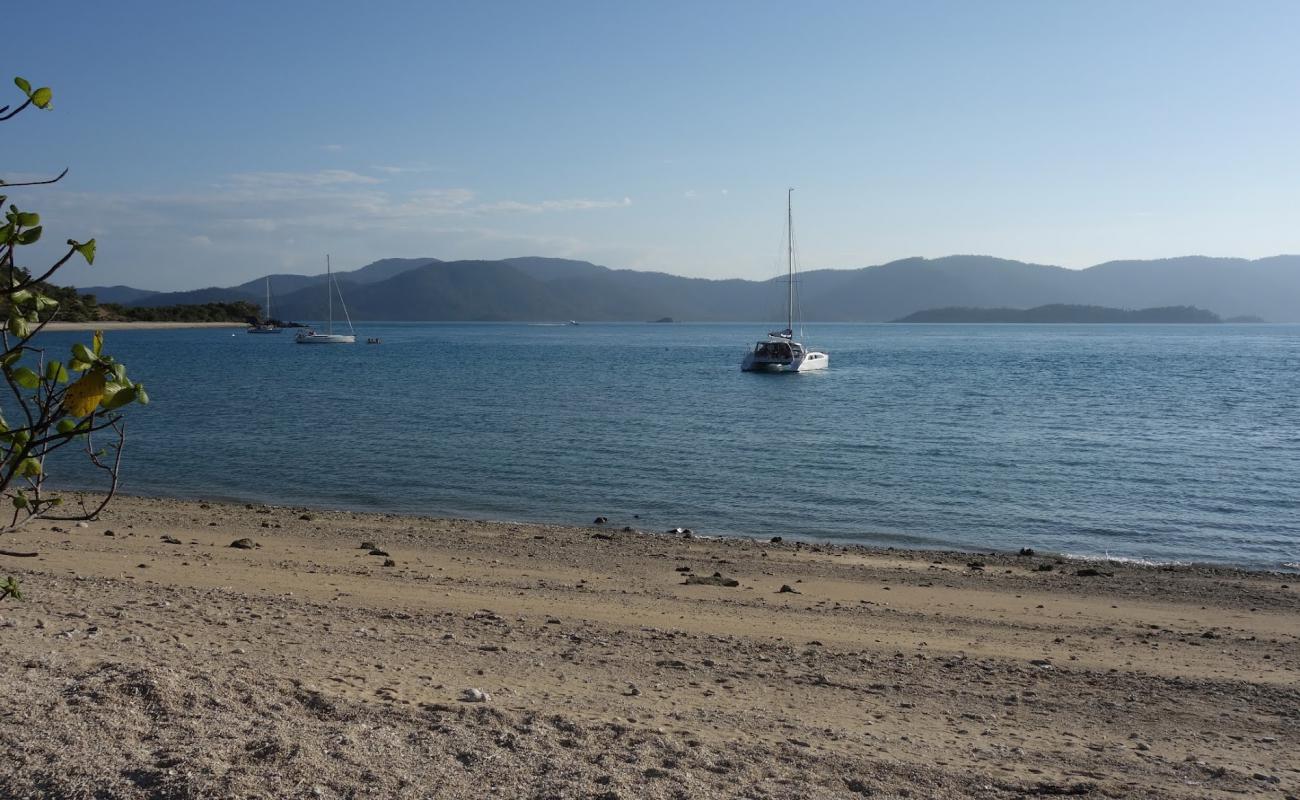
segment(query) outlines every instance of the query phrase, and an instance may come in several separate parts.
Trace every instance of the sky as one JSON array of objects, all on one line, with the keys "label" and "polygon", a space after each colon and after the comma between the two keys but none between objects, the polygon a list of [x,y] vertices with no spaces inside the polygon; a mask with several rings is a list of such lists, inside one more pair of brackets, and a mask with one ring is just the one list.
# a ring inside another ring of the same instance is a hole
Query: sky
[{"label": "sky", "polygon": [[701,277],[767,278],[781,271],[786,188],[793,187],[801,269],[859,267],[907,257],[975,253],[1078,268],[1110,260],[1195,254],[1255,258],[1300,250],[1300,2],[1121,2],[805,2],[470,2],[70,2],[45,0],[9,15],[0,62],[0,104],[22,99],[8,80],[16,74],[54,90],[54,109],[0,123],[0,176],[9,182],[71,170],[57,186],[9,190],[10,202],[42,213],[47,240],[27,260],[33,268],[67,239],[97,238],[97,263],[60,272],[63,283],[171,290],[234,284],[269,272],[321,272],[326,252],[342,270],[388,257],[499,258],[536,254]]}]

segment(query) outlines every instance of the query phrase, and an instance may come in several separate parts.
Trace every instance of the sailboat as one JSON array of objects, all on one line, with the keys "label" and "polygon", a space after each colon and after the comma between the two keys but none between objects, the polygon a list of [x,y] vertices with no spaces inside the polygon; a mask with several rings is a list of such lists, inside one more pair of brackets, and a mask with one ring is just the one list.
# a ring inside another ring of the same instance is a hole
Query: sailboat
[{"label": "sailboat", "polygon": [[829,358],[826,352],[812,348],[794,340],[794,242],[792,208],[792,188],[787,194],[787,325],[785,329],[768,333],[768,338],[757,343],[752,350],[746,353],[741,366],[742,371],[802,372],[828,368]]},{"label": "sailboat", "polygon": [[[297,344],[345,344],[355,343],[356,337],[342,297],[341,291],[332,277],[329,255],[327,253],[327,277],[326,286],[329,312],[326,333],[318,333],[312,329],[298,333],[295,340]],[[333,295],[336,290],[339,294],[340,302],[351,334],[334,334],[332,330],[332,323]]]},{"label": "sailboat", "polygon": [[266,303],[262,322],[252,326],[247,329],[247,333],[254,334],[276,334],[281,333],[282,329],[271,322],[271,298],[268,275],[266,279]]}]

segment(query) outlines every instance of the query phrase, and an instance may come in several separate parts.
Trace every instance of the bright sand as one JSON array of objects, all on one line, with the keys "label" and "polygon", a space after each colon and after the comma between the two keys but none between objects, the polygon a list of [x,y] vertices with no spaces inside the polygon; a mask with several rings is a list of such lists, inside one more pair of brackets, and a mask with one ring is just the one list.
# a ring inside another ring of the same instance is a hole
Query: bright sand
[{"label": "bright sand", "polygon": [[107,331],[124,330],[166,330],[200,328],[247,328],[248,324],[244,322],[116,322],[110,321],[88,322],[54,322],[46,324],[44,331],[84,331],[103,330]]},{"label": "bright sand", "polygon": [[[19,577],[27,600],[0,602],[0,793],[16,797],[537,797],[648,798],[1015,797],[1053,795],[1185,798],[1300,795],[1300,576],[1195,568],[1094,565],[1103,575],[1076,574],[1088,565],[1049,558],[889,551],[548,526],[120,498],[100,520],[84,528],[48,522],[0,539],[3,549],[40,552],[39,558],[0,558],[0,573]],[[717,572],[740,586],[684,585],[684,578]],[[486,703],[462,700],[467,688],[488,693]],[[228,547],[241,536],[255,540],[254,550]]]}]

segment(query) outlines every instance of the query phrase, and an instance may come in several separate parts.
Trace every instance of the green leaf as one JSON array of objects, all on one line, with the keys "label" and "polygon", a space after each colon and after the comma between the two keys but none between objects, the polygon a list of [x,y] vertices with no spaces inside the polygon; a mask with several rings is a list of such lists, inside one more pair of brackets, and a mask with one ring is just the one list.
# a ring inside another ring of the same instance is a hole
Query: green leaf
[{"label": "green leaf", "polygon": [[47,87],[43,87],[36,90],[31,95],[32,104],[37,107],[43,109],[49,108],[52,97],[52,90]]},{"label": "green leaf", "polygon": [[12,503],[15,509],[25,509],[28,505],[28,501],[26,497],[20,494],[12,497]]},{"label": "green leaf", "polygon": [[22,460],[18,465],[16,469],[16,474],[21,477],[36,477],[40,475],[42,471],[40,463],[36,458],[29,457]]},{"label": "green leaf", "polygon": [[22,232],[18,234],[17,241],[19,245],[27,245],[32,244],[39,240],[43,230],[42,226],[37,226]]},{"label": "green leaf", "polygon": [[142,405],[147,405],[150,401],[149,396],[145,390],[143,384],[138,383],[134,385],[136,397],[135,398],[138,403]]},{"label": "green leaf", "polygon": [[4,354],[0,359],[0,366],[11,366],[19,360],[22,355],[22,350],[14,349]]},{"label": "green leaf", "polygon": [[110,395],[106,395],[102,404],[104,409],[109,411],[117,409],[130,403],[136,400],[137,393],[134,386],[123,387],[114,392]]},{"label": "green leaf", "polygon": [[40,384],[40,378],[34,371],[26,367],[20,367],[14,369],[12,374],[13,380],[21,386],[28,389],[36,389]]},{"label": "green leaf", "polygon": [[72,433],[78,426],[77,422],[70,418],[65,417],[58,422],[56,426],[58,433],[66,435]]},{"label": "green leaf", "polygon": [[74,343],[72,346],[72,353],[75,360],[90,363],[96,361],[97,357],[90,348],[81,343]]},{"label": "green leaf", "polygon": [[38,213],[30,212],[20,212],[16,214],[16,221],[20,227],[29,228],[39,225],[40,217]]},{"label": "green leaf", "polygon": [[93,265],[96,246],[96,241],[92,239],[84,243],[80,243],[74,240],[70,239],[66,242],[77,251],[85,259],[87,263]]},{"label": "green leaf", "polygon": [[60,383],[66,382],[69,378],[67,370],[61,362],[53,360],[46,365],[45,374],[45,380]]},{"label": "green leaf", "polygon": [[11,302],[16,305],[21,305],[29,302],[32,298],[32,293],[26,289],[22,289],[12,293],[10,297]]},{"label": "green leaf", "polygon": [[13,80],[15,85],[28,96],[30,97],[31,93],[31,87],[29,82],[25,79],[21,77],[15,77]]},{"label": "green leaf", "polygon": [[79,372],[84,372],[92,367],[94,365],[74,358],[69,363],[69,368],[74,371]]},{"label": "green leaf", "polygon": [[19,339],[23,339],[27,338],[29,329],[25,319],[15,314],[10,317],[8,324],[8,329],[11,334]]},{"label": "green leaf", "polygon": [[92,349],[95,356],[100,356],[102,352],[103,340],[103,330],[96,330],[93,335],[92,344]]}]

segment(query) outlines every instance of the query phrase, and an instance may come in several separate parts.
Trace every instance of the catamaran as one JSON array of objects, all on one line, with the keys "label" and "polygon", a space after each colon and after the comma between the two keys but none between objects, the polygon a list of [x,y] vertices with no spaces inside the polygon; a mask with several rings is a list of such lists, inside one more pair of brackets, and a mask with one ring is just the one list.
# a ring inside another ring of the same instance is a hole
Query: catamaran
[{"label": "catamaran", "polygon": [[268,276],[266,279],[266,303],[262,322],[254,325],[247,329],[247,333],[252,334],[276,334],[281,333],[282,329],[271,322],[271,296]]},{"label": "catamaran", "polygon": [[788,189],[787,198],[787,325],[784,330],[769,332],[767,339],[758,342],[744,357],[740,368],[744,371],[803,372],[828,368],[829,360],[827,353],[807,346],[793,339],[794,333],[793,325],[795,308],[794,289],[794,240],[792,210],[792,189]]},{"label": "catamaran", "polygon": [[[328,304],[328,317],[326,333],[318,333],[312,329],[298,333],[295,340],[297,344],[334,344],[355,343],[356,339],[354,330],[339,287],[332,277],[329,255],[327,253],[327,279],[326,284]],[[334,334],[332,330],[332,298],[336,290],[351,334]]]}]

